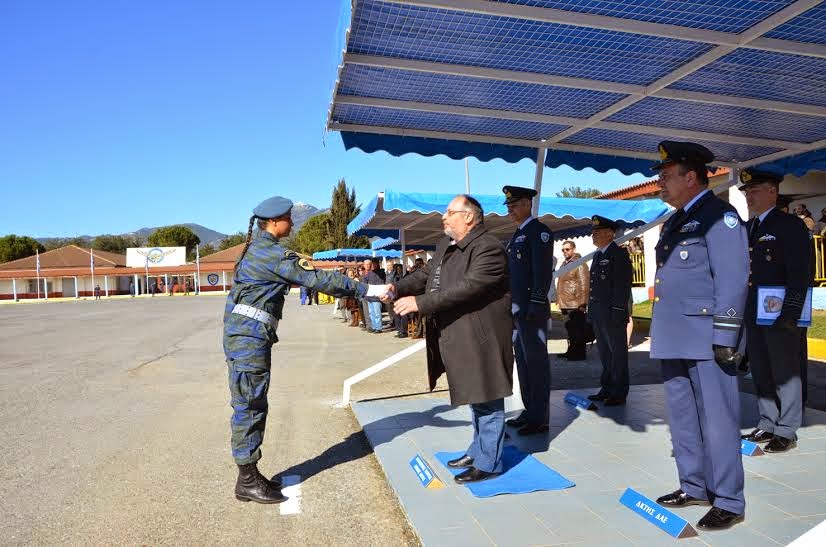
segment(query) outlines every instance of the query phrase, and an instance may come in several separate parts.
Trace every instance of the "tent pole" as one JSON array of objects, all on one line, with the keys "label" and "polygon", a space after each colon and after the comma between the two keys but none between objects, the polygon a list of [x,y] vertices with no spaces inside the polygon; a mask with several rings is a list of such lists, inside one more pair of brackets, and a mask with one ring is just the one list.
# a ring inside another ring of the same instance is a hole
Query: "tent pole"
[{"label": "tent pole", "polygon": [[534,184],[534,189],[537,191],[537,195],[533,201],[531,214],[535,217],[538,217],[539,204],[542,193],[542,182],[544,170],[545,152],[546,154],[545,148],[538,148],[537,151],[536,166]]},{"label": "tent pole", "polygon": [[401,251],[401,261],[403,265],[403,276],[407,269],[406,253],[405,234],[405,229],[401,228],[399,231],[399,239]]}]

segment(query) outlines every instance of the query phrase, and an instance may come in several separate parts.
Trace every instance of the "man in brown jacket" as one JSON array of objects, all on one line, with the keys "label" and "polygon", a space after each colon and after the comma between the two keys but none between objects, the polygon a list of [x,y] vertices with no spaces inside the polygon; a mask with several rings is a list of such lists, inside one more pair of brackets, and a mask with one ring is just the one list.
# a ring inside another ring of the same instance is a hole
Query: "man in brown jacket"
[{"label": "man in brown jacket", "polygon": [[449,382],[451,405],[470,404],[474,431],[473,441],[463,456],[447,463],[450,467],[467,469],[455,477],[457,483],[470,483],[495,477],[503,472],[502,454],[504,437],[504,398],[512,394],[513,351],[511,342],[512,328],[510,285],[507,261],[504,248],[497,238],[488,233],[483,224],[483,211],[478,201],[468,195],[459,195],[452,200],[443,216],[443,224],[446,237],[438,244],[433,258],[427,265],[392,285],[391,289],[399,297],[394,306],[395,312],[403,315],[418,312],[427,318],[426,339],[429,380],[429,388],[433,390],[440,375],[445,371]]},{"label": "man in brown jacket", "polygon": [[[566,352],[557,356],[573,361],[581,361],[586,359],[586,338],[585,334],[586,326],[586,318],[585,313],[589,296],[590,274],[586,263],[582,263],[577,267],[559,276],[557,290],[557,303],[561,310],[563,318],[567,318],[565,325],[568,335],[568,348]],[[575,260],[580,259],[581,255],[576,252],[576,247],[573,241],[567,240],[562,245],[562,250],[565,260],[560,269],[564,267]]]}]

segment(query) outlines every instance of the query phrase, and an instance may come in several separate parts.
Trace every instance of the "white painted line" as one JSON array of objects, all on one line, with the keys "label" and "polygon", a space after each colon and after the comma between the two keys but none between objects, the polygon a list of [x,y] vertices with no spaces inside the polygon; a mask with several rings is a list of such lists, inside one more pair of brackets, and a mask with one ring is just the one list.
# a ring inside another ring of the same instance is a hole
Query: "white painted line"
[{"label": "white painted line", "polygon": [[301,501],[301,477],[298,475],[287,475],[282,478],[282,493],[289,498],[279,505],[281,515],[301,514],[301,509],[300,505]]},{"label": "white painted line", "polygon": [[818,547],[826,544],[826,520],[825,520],[789,544],[789,547]]}]

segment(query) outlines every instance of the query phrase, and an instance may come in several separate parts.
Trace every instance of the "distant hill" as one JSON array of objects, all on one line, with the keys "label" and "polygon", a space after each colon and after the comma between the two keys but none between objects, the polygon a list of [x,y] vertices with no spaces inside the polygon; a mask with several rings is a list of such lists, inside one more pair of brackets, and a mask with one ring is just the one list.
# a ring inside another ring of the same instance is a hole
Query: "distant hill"
[{"label": "distant hill", "polygon": [[[183,223],[182,225],[192,230],[199,238],[202,245],[209,244],[217,248],[222,240],[228,236],[228,235],[194,223]],[[305,222],[311,217],[320,213],[326,212],[326,210],[320,210],[312,205],[300,202],[296,202],[293,207],[292,214],[294,226],[293,233],[296,233]],[[148,238],[151,233],[155,231],[158,227],[146,227],[135,231],[115,235],[130,236],[136,236],[144,240]],[[35,238],[41,243],[47,246],[54,241],[69,238]],[[84,240],[89,244],[97,236],[83,235],[81,236],[73,236]]]}]

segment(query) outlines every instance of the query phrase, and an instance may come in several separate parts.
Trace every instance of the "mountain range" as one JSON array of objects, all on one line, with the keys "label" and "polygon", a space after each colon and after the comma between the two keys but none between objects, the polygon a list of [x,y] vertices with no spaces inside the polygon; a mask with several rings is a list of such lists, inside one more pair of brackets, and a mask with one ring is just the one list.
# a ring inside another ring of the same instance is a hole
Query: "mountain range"
[{"label": "mountain range", "polygon": [[[202,245],[209,244],[217,248],[221,241],[229,235],[211,229],[196,223],[183,223],[182,225],[192,230],[199,238]],[[292,233],[296,233],[305,222],[311,217],[317,214],[325,212],[326,210],[320,210],[312,205],[300,202],[296,202],[293,207],[292,212],[292,216],[294,225]],[[136,236],[144,240],[159,227],[146,227],[135,231],[116,235],[127,236]],[[45,245],[53,241],[66,238],[35,238],[41,243]],[[83,235],[78,237],[90,241],[97,236]]]}]

